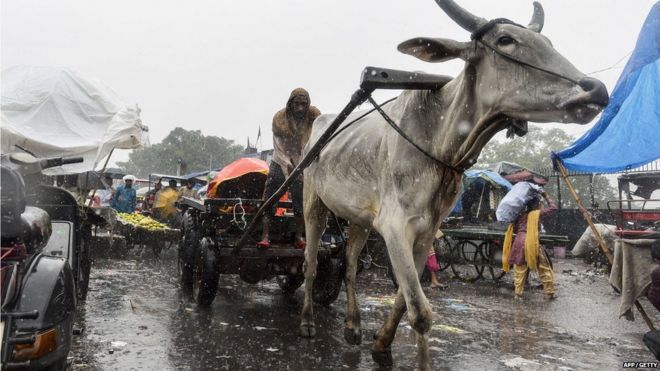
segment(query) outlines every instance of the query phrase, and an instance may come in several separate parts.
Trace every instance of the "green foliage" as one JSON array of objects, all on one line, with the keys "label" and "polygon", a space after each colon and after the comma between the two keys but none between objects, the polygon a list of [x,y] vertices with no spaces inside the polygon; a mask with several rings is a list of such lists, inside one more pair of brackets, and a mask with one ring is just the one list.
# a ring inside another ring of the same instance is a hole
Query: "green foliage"
[{"label": "green foliage", "polygon": [[501,161],[513,162],[529,169],[537,169],[551,166],[550,152],[562,149],[568,146],[575,139],[560,129],[552,129],[546,130],[530,126],[529,133],[522,137],[515,137],[515,139],[506,139],[502,141],[494,140],[487,144],[481,154],[478,162],[478,166],[483,167],[487,167]]},{"label": "green foliage", "polygon": [[[552,151],[557,151],[565,148],[575,139],[562,130],[556,128],[547,130],[536,127],[530,126],[529,133],[522,138],[518,137],[514,139],[496,140],[491,141],[483,150],[475,168],[490,168],[496,163],[502,161],[512,162],[532,170],[552,167],[550,156]],[[616,199],[616,190],[605,177],[597,175],[593,177],[593,185],[594,201],[601,208],[606,207],[606,201]],[[583,203],[587,207],[591,207],[591,177],[586,175],[570,177],[572,183]],[[563,208],[577,208],[576,204],[562,180],[561,181],[560,191]],[[556,177],[550,177],[550,181],[545,187],[549,194],[557,201],[558,197]]]},{"label": "green foliage", "polygon": [[129,154],[129,161],[117,163],[120,168],[143,179],[152,173],[176,174],[177,167],[180,160],[187,165],[185,171],[187,173],[209,170],[209,165],[214,169],[224,166],[234,160],[243,151],[243,147],[235,144],[232,140],[214,136],[205,136],[198,130],[188,130],[178,127],[169,133],[167,137],[161,142],[144,149],[134,150]]}]

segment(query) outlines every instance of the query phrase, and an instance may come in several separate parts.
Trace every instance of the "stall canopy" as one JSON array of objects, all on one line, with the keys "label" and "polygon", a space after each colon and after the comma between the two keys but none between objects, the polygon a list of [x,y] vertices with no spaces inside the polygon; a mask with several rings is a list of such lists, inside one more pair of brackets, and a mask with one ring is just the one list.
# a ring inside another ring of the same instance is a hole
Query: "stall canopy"
[{"label": "stall canopy", "polygon": [[128,105],[111,89],[98,81],[66,68],[18,66],[2,70],[1,135],[1,149],[3,153],[17,151],[23,148],[39,157],[69,157],[82,156],[85,162],[48,169],[45,173],[52,175],[80,173],[97,169],[99,164],[113,149],[131,149],[140,148],[149,144],[147,127],[142,125],[139,114],[141,110],[135,105]]},{"label": "stall canopy", "polygon": [[553,155],[553,160],[560,159],[568,170],[599,173],[620,171],[640,166],[660,158],[660,1],[653,6],[644,24],[638,38],[636,46],[612,93],[609,104],[602,114],[600,120],[586,133],[569,147]]}]

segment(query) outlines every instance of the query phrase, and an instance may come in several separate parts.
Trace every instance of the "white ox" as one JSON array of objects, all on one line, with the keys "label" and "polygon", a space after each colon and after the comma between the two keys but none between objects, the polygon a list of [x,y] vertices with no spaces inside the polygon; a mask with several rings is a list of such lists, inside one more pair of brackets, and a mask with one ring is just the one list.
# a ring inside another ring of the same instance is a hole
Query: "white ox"
[{"label": "white ox", "polygon": [[[489,22],[468,12],[449,0],[435,0],[455,22],[475,35],[474,41],[466,42],[435,38],[416,38],[399,44],[398,50],[428,62],[439,62],[459,58],[465,61],[465,69],[455,78],[438,91],[406,91],[383,109],[415,143],[437,160],[428,157],[392,129],[380,115],[373,113],[349,127],[329,143],[304,173],[304,211],[307,241],[305,260],[305,300],[301,315],[301,333],[308,338],[315,335],[311,294],[317,267],[317,253],[328,210],[350,221],[345,282],[348,301],[344,336],[349,343],[356,344],[361,341],[360,320],[354,286],[358,256],[372,227],[384,238],[399,288],[390,314],[376,335],[372,351],[373,360],[383,365],[392,364],[390,348],[400,319],[407,309],[409,323],[417,334],[419,367],[428,370],[431,366],[426,335],[432,324],[432,309],[421,288],[418,277],[424,266],[428,249],[442,220],[450,211],[457,198],[464,170],[475,162],[485,144],[498,132],[519,121],[588,123],[609,102],[606,88],[600,81],[587,77],[555,50],[548,39],[540,33],[545,18],[540,4],[536,3],[532,20],[527,28],[500,20]],[[307,152],[333,120],[334,115],[322,115],[315,121]]]}]

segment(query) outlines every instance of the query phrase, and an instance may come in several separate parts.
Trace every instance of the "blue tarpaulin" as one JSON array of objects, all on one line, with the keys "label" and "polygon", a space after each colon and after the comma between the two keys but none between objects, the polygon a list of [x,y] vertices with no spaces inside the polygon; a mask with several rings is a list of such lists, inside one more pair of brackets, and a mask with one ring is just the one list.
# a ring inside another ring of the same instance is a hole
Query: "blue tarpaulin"
[{"label": "blue tarpaulin", "polygon": [[609,104],[603,112],[599,121],[586,133],[569,147],[553,155],[554,159],[560,158],[567,170],[600,173],[620,171],[640,166],[660,158],[660,2],[657,2],[651,10],[638,37],[637,44],[612,93]]}]

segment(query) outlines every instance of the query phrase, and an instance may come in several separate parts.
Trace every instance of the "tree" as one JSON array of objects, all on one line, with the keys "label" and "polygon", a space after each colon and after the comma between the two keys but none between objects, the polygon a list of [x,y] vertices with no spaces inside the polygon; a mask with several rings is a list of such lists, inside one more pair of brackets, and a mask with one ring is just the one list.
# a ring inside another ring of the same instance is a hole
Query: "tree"
[{"label": "tree", "polygon": [[231,140],[215,136],[205,136],[198,130],[187,130],[177,127],[168,134],[161,142],[144,149],[134,150],[129,154],[129,160],[125,162],[119,162],[117,165],[129,173],[142,177],[146,177],[151,173],[175,174],[180,161],[185,164],[187,173],[219,168],[231,162],[243,151],[243,147],[236,144]]},{"label": "tree", "polygon": [[[558,151],[566,147],[575,139],[560,129],[546,129],[530,126],[529,133],[521,138],[498,140],[492,140],[481,152],[476,168],[491,168],[497,162],[504,161],[516,163],[531,170],[552,167],[550,156],[552,151]],[[591,203],[591,196],[590,187],[593,187],[594,200],[599,207],[605,207],[606,201],[616,199],[616,190],[605,177],[598,175],[593,176],[593,186],[591,183],[591,177],[587,175],[570,177],[570,180],[584,204],[588,207]],[[562,180],[560,189],[563,208],[577,208],[576,204]],[[551,177],[545,188],[557,201],[557,184],[556,177]]]}]

